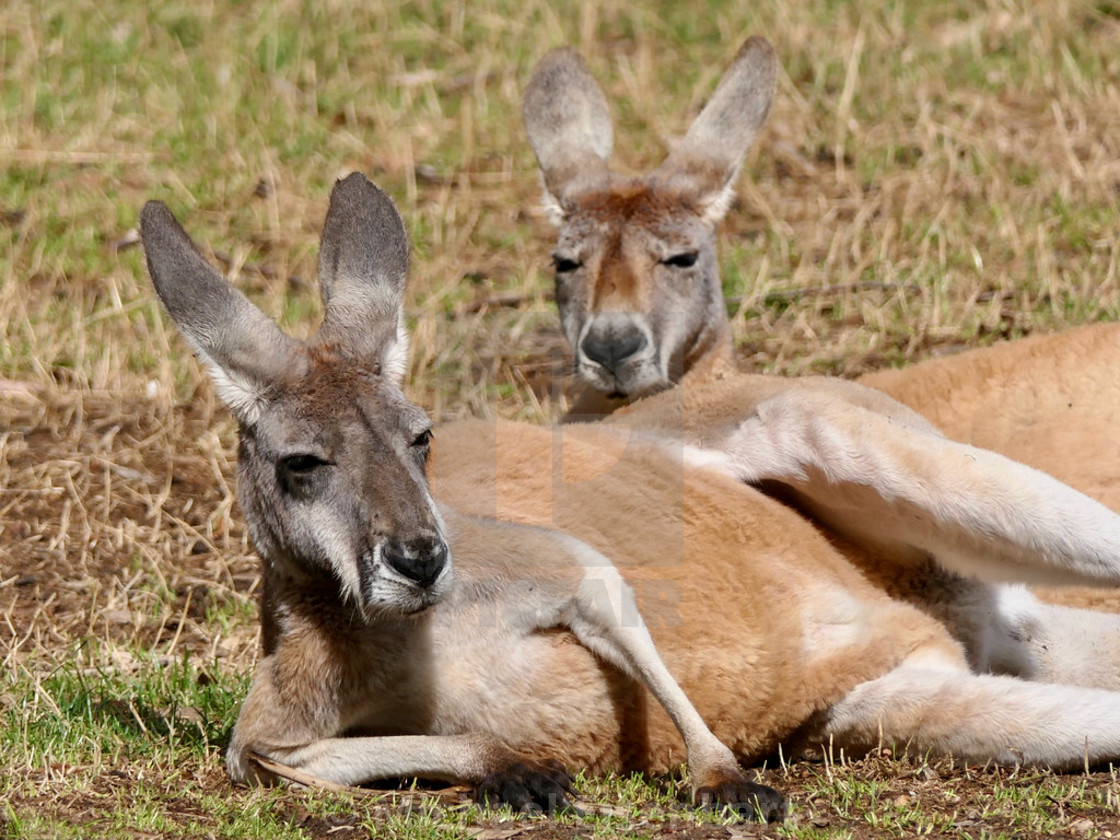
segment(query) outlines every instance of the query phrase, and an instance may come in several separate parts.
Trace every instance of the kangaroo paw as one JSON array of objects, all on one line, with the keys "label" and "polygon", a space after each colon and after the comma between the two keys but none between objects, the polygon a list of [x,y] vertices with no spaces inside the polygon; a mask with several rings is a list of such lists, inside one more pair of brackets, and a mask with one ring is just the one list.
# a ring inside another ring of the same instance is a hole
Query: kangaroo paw
[{"label": "kangaroo paw", "polygon": [[571,779],[567,771],[556,762],[537,762],[526,759],[514,762],[488,775],[477,785],[477,799],[489,807],[510,806],[515,812],[578,813],[578,809],[569,801],[569,795],[574,795]]},{"label": "kangaroo paw", "polygon": [[706,809],[731,811],[743,819],[751,819],[763,822],[778,822],[784,819],[788,810],[788,801],[785,796],[776,790],[765,785],[749,781],[744,774],[740,773],[724,773],[722,778],[709,780],[694,790],[693,799],[695,804]]}]

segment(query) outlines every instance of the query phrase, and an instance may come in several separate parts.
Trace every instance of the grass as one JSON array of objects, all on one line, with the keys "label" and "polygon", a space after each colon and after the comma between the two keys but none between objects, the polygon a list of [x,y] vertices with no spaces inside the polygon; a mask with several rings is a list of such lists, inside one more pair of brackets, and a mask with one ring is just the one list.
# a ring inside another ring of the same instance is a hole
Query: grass
[{"label": "grass", "polygon": [[[538,176],[519,121],[519,91],[533,63],[552,45],[575,44],[612,98],[619,169],[634,172],[656,164],[696,112],[745,34],[766,34],[785,68],[770,122],[746,163],[738,200],[721,235],[724,281],[740,354],[749,366],[776,373],[856,374],[996,340],[1120,317],[1120,25],[1115,2],[1001,0],[707,3],[481,0],[475,3],[181,2],[14,0],[0,6],[0,549],[0,837],[363,837],[645,836],[739,837],[742,831],[681,808],[679,780],[582,779],[588,819],[557,824],[481,814],[453,791],[432,797],[231,789],[220,754],[257,653],[255,562],[233,498],[234,428],[180,339],[162,320],[134,242],[137,212],[148,197],[166,201],[250,298],[301,335],[319,312],[313,270],[329,186],[340,171],[363,169],[397,198],[415,246],[408,312],[413,338],[412,395],[440,420],[475,414],[545,420],[559,413],[567,360],[549,297],[550,229],[539,206]],[[1038,776],[877,756],[862,761],[768,769],[766,778],[794,795],[793,819],[764,834],[791,837],[982,837],[1105,836],[1120,829],[1114,775]]]}]

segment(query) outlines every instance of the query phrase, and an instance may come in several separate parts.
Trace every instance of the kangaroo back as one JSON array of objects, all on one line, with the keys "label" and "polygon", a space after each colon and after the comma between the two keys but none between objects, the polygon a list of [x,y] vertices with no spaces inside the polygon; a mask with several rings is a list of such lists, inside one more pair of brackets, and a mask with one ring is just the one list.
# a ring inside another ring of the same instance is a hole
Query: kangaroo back
[{"label": "kangaroo back", "polygon": [[993,450],[1047,472],[1120,512],[1120,438],[1120,323],[1105,323],[1077,328],[1050,335],[1028,337],[892,370],[879,371],[860,378],[861,383],[880,390],[925,415],[950,438]]}]

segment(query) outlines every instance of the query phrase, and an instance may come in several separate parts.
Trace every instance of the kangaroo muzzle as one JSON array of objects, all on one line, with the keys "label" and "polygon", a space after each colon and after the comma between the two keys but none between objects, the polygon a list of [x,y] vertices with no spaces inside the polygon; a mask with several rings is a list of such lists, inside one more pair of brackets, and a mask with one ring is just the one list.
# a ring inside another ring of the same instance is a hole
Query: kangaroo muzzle
[{"label": "kangaroo muzzle", "polygon": [[447,565],[449,554],[446,542],[437,536],[402,540],[394,537],[387,541],[382,550],[382,556],[386,564],[396,572],[421,588],[428,589],[436,582]]},{"label": "kangaroo muzzle", "polygon": [[647,343],[645,335],[635,327],[628,330],[616,330],[605,332],[590,330],[580,345],[581,352],[589,359],[616,374],[621,365],[643,349]]}]

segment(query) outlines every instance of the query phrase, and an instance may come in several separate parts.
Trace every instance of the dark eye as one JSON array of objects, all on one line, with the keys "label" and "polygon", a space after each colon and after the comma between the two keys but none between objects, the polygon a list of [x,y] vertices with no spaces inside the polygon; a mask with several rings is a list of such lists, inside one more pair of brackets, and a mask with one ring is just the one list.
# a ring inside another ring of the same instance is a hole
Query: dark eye
[{"label": "dark eye", "polygon": [[308,474],[323,466],[327,466],[327,461],[315,455],[309,454],[299,454],[285,457],[282,462],[285,470],[294,474]]},{"label": "dark eye", "polygon": [[431,451],[430,446],[433,436],[430,429],[426,429],[415,435],[410,446],[412,454],[422,469],[426,469],[427,464],[429,460]]},{"label": "dark eye", "polygon": [[557,255],[553,255],[553,265],[556,272],[560,274],[570,273],[580,268],[583,264],[578,261]]},{"label": "dark eye", "polygon": [[278,476],[281,486],[288,494],[302,498],[309,498],[314,492],[320,479],[322,468],[329,466],[330,462],[316,455],[304,453],[300,453],[282,458],[278,465]]},{"label": "dark eye", "polygon": [[698,252],[694,251],[688,251],[670,256],[662,261],[663,264],[675,268],[688,268],[693,266],[696,262],[698,258]]}]

